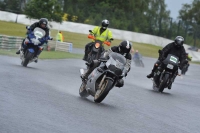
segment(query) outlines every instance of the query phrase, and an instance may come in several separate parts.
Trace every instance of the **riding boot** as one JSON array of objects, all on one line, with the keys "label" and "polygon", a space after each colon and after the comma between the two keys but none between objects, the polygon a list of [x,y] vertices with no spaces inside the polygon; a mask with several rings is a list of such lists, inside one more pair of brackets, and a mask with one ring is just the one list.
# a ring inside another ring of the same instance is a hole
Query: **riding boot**
[{"label": "riding boot", "polygon": [[169,91],[170,90],[172,86],[172,84],[171,82],[168,86]]},{"label": "riding boot", "polygon": [[83,59],[85,61],[87,61],[88,55],[85,51],[85,53]]},{"label": "riding boot", "polygon": [[155,64],[150,74],[147,75],[147,78],[152,78],[154,75],[154,73],[157,68],[157,66]]},{"label": "riding boot", "polygon": [[16,53],[16,54],[20,54],[20,50],[21,51],[25,52],[23,50],[26,48],[23,48],[23,46],[25,39],[24,39],[21,44],[21,45]]},{"label": "riding boot", "polygon": [[100,62],[97,60],[93,60],[95,61],[91,61],[93,62],[89,64],[88,69],[85,73],[86,74],[84,74],[80,77],[85,80],[89,79],[88,78],[88,77],[93,70],[100,65]]}]

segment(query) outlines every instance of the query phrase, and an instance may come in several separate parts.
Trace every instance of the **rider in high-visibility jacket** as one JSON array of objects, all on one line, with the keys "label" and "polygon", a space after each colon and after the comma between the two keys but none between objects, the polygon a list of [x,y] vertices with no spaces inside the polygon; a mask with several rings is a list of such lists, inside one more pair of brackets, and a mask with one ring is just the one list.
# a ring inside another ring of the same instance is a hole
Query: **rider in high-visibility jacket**
[{"label": "rider in high-visibility jacket", "polygon": [[60,30],[57,34],[56,39],[58,41],[63,42],[64,40],[63,36],[61,31]]},{"label": "rider in high-visibility jacket", "polygon": [[[109,24],[109,21],[105,19],[105,20],[102,21],[102,25],[101,27],[97,26],[91,31],[95,34],[92,35],[94,35],[96,40],[103,41],[101,42],[107,41],[111,42],[112,38],[112,32],[109,30],[107,28]],[[94,39],[92,42],[88,43],[85,47],[85,54],[83,58],[83,60],[85,60],[86,62],[88,54],[90,51],[91,47],[94,43]]]}]

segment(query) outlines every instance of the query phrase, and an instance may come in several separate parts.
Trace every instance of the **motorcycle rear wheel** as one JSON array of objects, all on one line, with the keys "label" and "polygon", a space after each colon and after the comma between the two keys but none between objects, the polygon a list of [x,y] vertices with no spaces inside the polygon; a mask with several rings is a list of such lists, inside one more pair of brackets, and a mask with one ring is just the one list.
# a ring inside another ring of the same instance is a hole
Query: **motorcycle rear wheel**
[{"label": "motorcycle rear wheel", "polygon": [[84,82],[83,81],[79,89],[79,94],[80,96],[85,98],[89,96],[89,94],[88,94],[86,89],[85,86],[86,86]]}]

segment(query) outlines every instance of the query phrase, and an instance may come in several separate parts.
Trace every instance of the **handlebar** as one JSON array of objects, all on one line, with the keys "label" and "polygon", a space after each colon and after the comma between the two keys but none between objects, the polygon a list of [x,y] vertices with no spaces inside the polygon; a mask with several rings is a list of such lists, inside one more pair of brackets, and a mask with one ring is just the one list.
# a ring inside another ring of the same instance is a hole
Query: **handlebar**
[{"label": "handlebar", "polygon": [[[90,34],[89,33],[88,38],[91,39],[96,40],[95,36],[94,36]],[[102,42],[108,46],[112,45],[111,44],[111,42],[107,41]],[[110,39],[113,40],[113,39],[114,38]]]}]

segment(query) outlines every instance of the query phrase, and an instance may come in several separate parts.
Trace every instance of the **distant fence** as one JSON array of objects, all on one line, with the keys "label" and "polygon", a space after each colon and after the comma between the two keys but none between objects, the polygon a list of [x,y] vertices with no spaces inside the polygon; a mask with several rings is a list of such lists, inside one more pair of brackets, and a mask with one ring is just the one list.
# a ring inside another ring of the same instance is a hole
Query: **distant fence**
[{"label": "distant fence", "polygon": [[68,52],[72,52],[73,46],[73,44],[72,43],[64,42],[58,42],[57,40],[56,44],[55,51],[61,51]]},{"label": "distant fence", "polygon": [[0,48],[3,49],[18,49],[22,42],[22,40],[25,39],[20,37],[16,37],[10,36],[0,35]]},{"label": "distant fence", "polygon": [[[8,36],[4,35],[0,35],[0,49],[18,49],[22,42],[24,38],[20,37]],[[52,41],[48,41],[48,45],[47,50],[51,50],[49,49],[57,51],[72,52],[73,46],[73,44],[68,42],[60,42]],[[46,45],[43,46],[46,47]]]}]

